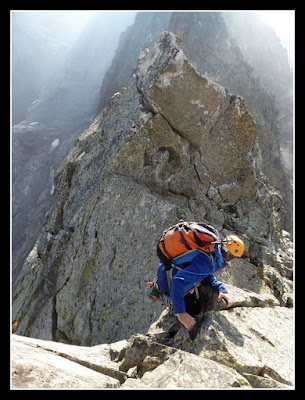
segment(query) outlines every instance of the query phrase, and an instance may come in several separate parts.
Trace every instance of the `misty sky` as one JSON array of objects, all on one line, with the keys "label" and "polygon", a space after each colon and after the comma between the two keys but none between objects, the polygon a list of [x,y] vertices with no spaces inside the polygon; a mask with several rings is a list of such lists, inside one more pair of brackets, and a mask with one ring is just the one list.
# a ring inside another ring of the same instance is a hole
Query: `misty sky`
[{"label": "misty sky", "polygon": [[277,35],[280,39],[283,46],[287,49],[289,60],[290,66],[293,67],[294,63],[295,27],[295,14],[294,10],[272,10],[266,11],[260,11],[258,12],[261,19],[263,21],[274,29]]},{"label": "misty sky", "polygon": [[68,45],[72,45],[81,33],[85,26],[94,15],[94,11],[72,11],[13,11],[13,24],[15,19],[22,20],[23,23],[27,23],[30,25],[40,25],[49,30],[57,39],[67,43]]},{"label": "misty sky", "polygon": [[[14,12],[23,18],[27,18],[30,21],[41,24],[52,32],[54,36],[70,45],[76,40],[90,19],[97,13],[106,11],[96,11],[83,10],[79,11],[75,10],[61,11],[32,11],[24,12],[18,11]],[[261,19],[275,30],[283,45],[288,51],[290,63],[294,58],[294,10],[263,10],[261,11],[257,11]]]}]

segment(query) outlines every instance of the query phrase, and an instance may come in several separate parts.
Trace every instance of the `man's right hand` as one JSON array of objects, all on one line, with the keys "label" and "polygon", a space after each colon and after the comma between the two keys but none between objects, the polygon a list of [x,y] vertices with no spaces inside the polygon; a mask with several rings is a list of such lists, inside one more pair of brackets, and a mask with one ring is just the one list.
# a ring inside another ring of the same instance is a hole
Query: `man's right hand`
[{"label": "man's right hand", "polygon": [[185,312],[186,313],[178,313],[176,314],[179,321],[190,331],[194,328],[196,324],[196,320],[192,316]]}]

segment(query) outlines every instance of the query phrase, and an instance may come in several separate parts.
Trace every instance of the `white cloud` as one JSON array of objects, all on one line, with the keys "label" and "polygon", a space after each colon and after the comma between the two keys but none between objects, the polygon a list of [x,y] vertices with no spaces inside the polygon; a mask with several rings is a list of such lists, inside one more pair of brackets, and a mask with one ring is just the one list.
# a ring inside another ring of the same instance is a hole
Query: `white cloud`
[{"label": "white cloud", "polygon": [[265,10],[258,12],[261,19],[263,21],[267,24],[274,29],[281,41],[283,46],[287,49],[290,62],[294,59],[294,49],[295,27],[295,10]]}]

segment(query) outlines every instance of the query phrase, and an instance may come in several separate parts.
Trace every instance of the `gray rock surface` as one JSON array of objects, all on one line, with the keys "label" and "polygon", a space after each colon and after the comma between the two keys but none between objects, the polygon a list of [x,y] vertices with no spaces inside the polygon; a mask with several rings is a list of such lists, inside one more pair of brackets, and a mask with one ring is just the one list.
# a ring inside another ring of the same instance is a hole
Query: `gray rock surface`
[{"label": "gray rock surface", "polygon": [[[134,24],[119,36],[119,32],[128,24],[127,17],[133,13],[108,13],[103,13],[84,31],[71,51],[66,51],[65,66],[58,70],[55,78],[50,80],[47,70],[54,64],[49,62],[52,53],[63,45],[51,39],[46,42],[45,32],[37,29],[31,23],[26,31],[13,32],[14,76],[13,98],[16,88],[34,90],[36,101],[29,107],[26,120],[13,127],[12,143],[13,157],[13,284],[16,279],[28,254],[32,250],[43,223],[46,213],[53,202],[54,178],[57,169],[74,144],[81,131],[89,126],[96,111],[100,87],[104,75],[100,98],[100,110],[105,107],[112,96],[126,86],[136,68],[139,54],[144,49],[157,42],[162,31],[168,30],[181,37],[183,52],[199,73],[226,88],[232,93],[232,102],[236,94],[244,98],[248,109],[254,117],[258,129],[257,140],[260,148],[255,148],[256,162],[282,197],[281,211],[284,222],[283,228],[291,233],[293,229],[292,196],[292,173],[293,77],[285,51],[275,33],[260,22],[254,13],[210,12],[138,12]],[[197,164],[201,185],[212,195],[221,196],[230,203],[234,203],[238,198],[240,190],[238,183],[221,185],[216,193],[205,171]],[[37,88],[27,88],[41,83],[42,74],[47,84],[38,96]],[[171,188],[176,191],[180,184],[180,179],[171,181]],[[42,47],[47,42],[43,52],[46,57],[40,57],[36,49]],[[26,98],[18,92],[13,105]],[[221,216],[212,209],[215,218],[221,221]],[[289,175],[282,163],[289,165]],[[58,56],[59,64],[64,64],[62,57]],[[35,64],[29,69],[29,60]],[[116,42],[118,46],[114,54]],[[24,74],[19,73],[20,67]]]},{"label": "gray rock surface", "polygon": [[244,258],[232,262],[232,267],[220,272],[219,279],[226,283],[276,298],[280,305],[291,307],[293,303],[293,247],[287,232],[283,231],[280,194],[271,186],[259,167],[256,125],[242,98],[232,95],[225,89],[196,72],[181,50],[179,38],[165,31],[158,42],[140,54],[138,71],[128,86],[115,95],[89,128],[80,135],[75,146],[55,176],[54,203],[48,214],[41,233],[20,274],[13,293],[13,320],[16,334],[82,345],[93,345],[125,339],[136,333],[145,333],[161,312],[162,306],[152,307],[144,292],[145,282],[154,279],[158,263],[155,246],[162,231],[180,219],[205,221],[213,224],[223,236],[236,232],[246,243]]},{"label": "gray rock surface", "polygon": [[134,24],[122,34],[116,54],[105,76],[101,90],[100,103],[100,110],[105,106],[112,95],[126,85],[133,73],[138,55],[142,49],[150,46],[157,41],[162,31],[167,30],[183,39],[182,50],[197,71],[227,89],[234,95],[238,95],[245,99],[249,110],[255,119],[258,130],[257,140],[260,147],[259,158],[262,170],[272,184],[283,195],[283,205],[286,231],[293,232],[292,160],[293,118],[293,73],[288,64],[288,57],[279,39],[273,30],[263,24],[253,12],[180,12],[150,13],[137,13]]},{"label": "gray rock surface", "polygon": [[109,359],[105,348],[89,348],[67,345],[60,343],[45,341],[23,337],[16,335],[12,335],[12,388],[50,388],[54,389],[63,388],[118,388],[125,380],[125,374],[119,371],[117,364]]},{"label": "gray rock surface", "polygon": [[178,321],[174,315],[164,310],[157,321],[151,325],[146,335],[136,334],[126,340],[89,347],[78,346],[12,335],[12,388],[120,388],[125,389],[176,388],[279,388],[294,389],[294,363],[293,310],[286,307],[280,307],[274,296],[264,295],[227,285],[235,303],[232,309],[226,309],[223,304],[217,302],[217,295],[206,286],[200,286],[202,306],[201,311],[197,318],[196,332],[188,332]]}]

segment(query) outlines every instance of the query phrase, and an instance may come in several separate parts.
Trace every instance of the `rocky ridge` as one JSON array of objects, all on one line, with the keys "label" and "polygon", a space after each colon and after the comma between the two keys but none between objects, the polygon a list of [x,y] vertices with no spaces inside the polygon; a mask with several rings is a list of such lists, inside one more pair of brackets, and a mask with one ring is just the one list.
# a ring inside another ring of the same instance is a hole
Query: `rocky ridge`
[{"label": "rocky ridge", "polygon": [[[49,212],[41,233],[20,274],[13,295],[14,333],[46,340],[52,340],[75,345],[92,346],[119,341],[125,349],[115,356],[120,370],[131,376],[125,382],[135,379],[149,387],[185,386],[191,383],[182,380],[189,361],[183,361],[182,353],[198,363],[198,384],[208,388],[210,378],[202,376],[204,362],[227,375],[226,383],[212,381],[213,387],[228,387],[241,385],[293,385],[293,248],[288,232],[283,231],[282,197],[270,184],[260,169],[261,161],[256,125],[243,99],[198,73],[185,57],[178,37],[164,31],[159,41],[140,53],[138,69],[128,85],[115,95],[87,130],[80,135],[74,148],[60,168],[55,178],[55,203]],[[187,331],[176,325],[176,319],[164,314],[154,323],[162,311],[160,303],[153,307],[143,293],[144,283],[154,277],[158,261],[155,252],[155,244],[162,230],[181,219],[211,222],[224,235],[235,232],[241,236],[246,246],[244,258],[233,262],[230,268],[221,272],[218,278],[228,285],[237,305],[233,310],[203,310],[196,338],[190,343]],[[163,365],[170,371],[180,359],[181,371],[170,380],[158,381]],[[149,346],[151,341],[169,350],[172,357],[156,360],[157,356]],[[148,355],[147,364],[157,366],[146,371],[143,364]],[[143,358],[132,361],[132,354],[144,354]],[[137,343],[142,343],[145,350],[141,353]]]},{"label": "rocky ridge", "polygon": [[197,71],[222,86],[228,89],[230,93],[238,94],[246,100],[247,108],[254,117],[258,130],[257,140],[261,151],[261,169],[271,183],[282,195],[284,202],[284,225],[286,230],[292,233],[293,227],[292,204],[292,152],[293,120],[292,115],[293,103],[292,99],[293,83],[292,72],[288,65],[287,55],[276,35],[265,27],[253,13],[209,12],[168,12],[164,13],[138,13],[134,23],[121,35],[120,42],[111,66],[104,77],[100,99],[100,110],[105,106],[113,93],[125,86],[133,73],[140,50],[156,42],[161,32],[167,30],[183,39],[182,50]]},{"label": "rocky ridge", "polygon": [[[71,149],[80,133],[90,124],[97,105],[97,95],[103,75],[111,61],[103,81],[100,102],[100,110],[107,104],[111,96],[127,85],[137,64],[138,55],[142,49],[157,41],[163,30],[169,30],[183,38],[182,49],[188,60],[195,66],[196,70],[233,93],[241,95],[245,100],[258,128],[258,141],[261,153],[261,169],[272,185],[280,192],[284,202],[284,228],[292,234],[292,189],[290,179],[281,165],[281,154],[285,150],[286,158],[292,158],[292,73],[287,66],[284,51],[277,37],[266,30],[262,30],[252,13],[253,21],[246,18],[249,13],[241,13],[244,18],[235,20],[234,13],[208,12],[139,12],[133,25],[128,27],[121,35],[117,49],[111,62],[118,33],[128,23],[116,18],[119,14],[115,12],[116,23],[109,26],[108,17],[101,16],[82,35],[76,46],[70,51],[64,71],[48,84],[40,98],[28,109],[26,121],[14,126],[12,136],[13,160],[13,285],[25,260],[35,243],[48,209],[53,201],[55,171]],[[111,34],[112,41],[109,41],[109,27]],[[281,153],[279,143],[284,149]],[[255,42],[259,42],[258,51]]]}]

